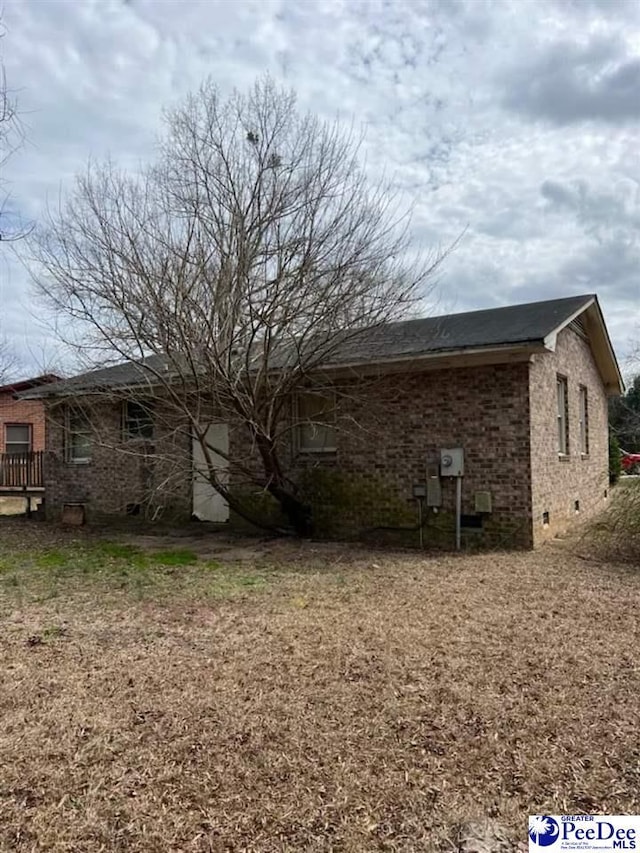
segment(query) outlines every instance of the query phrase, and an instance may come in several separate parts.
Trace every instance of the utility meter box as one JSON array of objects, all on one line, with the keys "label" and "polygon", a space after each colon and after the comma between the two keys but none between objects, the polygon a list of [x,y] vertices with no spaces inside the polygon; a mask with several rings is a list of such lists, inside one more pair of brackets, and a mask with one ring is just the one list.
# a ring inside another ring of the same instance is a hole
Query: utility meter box
[{"label": "utility meter box", "polygon": [[446,448],[441,450],[440,459],[440,470],[441,476],[452,477],[462,477],[464,473],[464,454],[462,448]]}]

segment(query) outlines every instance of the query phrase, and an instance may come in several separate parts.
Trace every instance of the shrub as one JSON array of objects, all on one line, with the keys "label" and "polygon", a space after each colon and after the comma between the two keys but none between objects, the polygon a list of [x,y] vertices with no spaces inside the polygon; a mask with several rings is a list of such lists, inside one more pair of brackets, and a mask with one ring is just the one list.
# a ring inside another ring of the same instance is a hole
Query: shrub
[{"label": "shrub", "polygon": [[626,561],[640,569],[640,480],[625,478],[616,489],[609,508],[589,525],[582,540],[588,545],[590,557],[595,555],[598,559]]},{"label": "shrub", "polygon": [[617,491],[611,510],[613,550],[620,556],[625,558],[640,566],[640,481],[628,479]]}]

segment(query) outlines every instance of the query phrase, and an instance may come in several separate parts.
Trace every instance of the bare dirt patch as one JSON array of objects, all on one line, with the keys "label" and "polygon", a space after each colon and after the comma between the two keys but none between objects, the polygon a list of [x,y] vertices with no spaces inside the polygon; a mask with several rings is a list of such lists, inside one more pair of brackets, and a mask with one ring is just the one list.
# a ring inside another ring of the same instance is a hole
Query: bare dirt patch
[{"label": "bare dirt patch", "polygon": [[11,534],[0,524],[0,613],[2,624],[0,715],[0,849],[24,851],[437,851],[471,849],[465,839],[484,832],[486,851],[523,849],[528,813],[637,813],[640,806],[640,753],[637,736],[640,705],[640,646],[637,633],[640,573],[573,556],[566,550],[456,557],[362,551],[346,547],[261,543],[254,560],[230,561],[162,557],[93,542],[87,534],[60,534],[57,541],[29,543],[24,532]]}]

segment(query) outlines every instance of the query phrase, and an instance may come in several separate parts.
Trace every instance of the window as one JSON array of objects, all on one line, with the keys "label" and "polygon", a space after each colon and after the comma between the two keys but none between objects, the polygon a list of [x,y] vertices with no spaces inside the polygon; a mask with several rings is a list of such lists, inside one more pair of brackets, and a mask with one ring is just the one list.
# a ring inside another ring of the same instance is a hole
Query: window
[{"label": "window", "polygon": [[557,418],[558,440],[558,453],[564,456],[568,455],[569,451],[568,430],[568,407],[567,378],[562,376],[557,376]]},{"label": "window", "polygon": [[154,426],[152,410],[149,405],[134,401],[126,401],[124,405],[123,420],[123,436],[125,440],[141,439],[149,441],[153,439],[154,431]]},{"label": "window", "polygon": [[320,452],[335,451],[336,447],[335,412],[335,401],[333,395],[317,393],[305,393],[298,396],[298,449],[307,452]]},{"label": "window", "polygon": [[27,453],[31,451],[31,425],[27,424],[16,424],[14,425],[6,425],[5,430],[5,452],[12,455]]},{"label": "window", "polygon": [[70,411],[68,415],[67,440],[67,461],[74,463],[88,463],[91,459],[91,429],[89,421],[87,417],[83,412],[77,411]]},{"label": "window", "polygon": [[580,436],[580,441],[581,453],[588,456],[589,450],[589,434],[588,411],[588,392],[586,386],[580,386],[579,391],[579,414]]}]

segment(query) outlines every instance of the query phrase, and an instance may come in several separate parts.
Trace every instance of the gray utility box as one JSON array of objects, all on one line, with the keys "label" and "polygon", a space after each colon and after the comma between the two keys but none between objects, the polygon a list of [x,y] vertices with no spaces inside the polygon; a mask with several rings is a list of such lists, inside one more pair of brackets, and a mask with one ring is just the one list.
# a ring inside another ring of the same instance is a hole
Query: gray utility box
[{"label": "gray utility box", "polygon": [[464,453],[462,448],[447,448],[441,449],[440,456],[440,472],[442,477],[462,477],[464,474]]},{"label": "gray utility box", "polygon": [[475,513],[492,513],[492,494],[488,491],[477,491],[474,497]]},{"label": "gray utility box", "polygon": [[438,476],[429,476],[427,483],[426,502],[428,507],[436,508],[442,506],[442,489],[440,480]]}]

